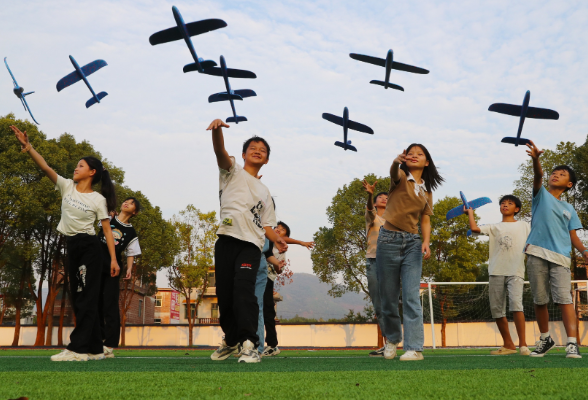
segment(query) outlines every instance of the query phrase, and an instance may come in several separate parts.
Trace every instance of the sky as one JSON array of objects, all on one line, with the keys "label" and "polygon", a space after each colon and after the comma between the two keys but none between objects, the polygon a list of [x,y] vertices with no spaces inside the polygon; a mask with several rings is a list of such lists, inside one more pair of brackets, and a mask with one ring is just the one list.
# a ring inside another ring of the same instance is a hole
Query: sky
[{"label": "sky", "polygon": [[[310,240],[319,227],[328,225],[326,210],[339,187],[371,172],[385,177],[394,158],[413,141],[426,145],[446,182],[433,194],[436,199],[465,192],[468,198],[487,196],[494,200],[512,191],[519,167],[527,158],[524,148],[500,143],[503,136],[515,136],[519,119],[486,111],[495,102],[521,104],[526,91],[531,90],[531,106],[555,109],[561,114],[558,121],[526,120],[522,135],[551,150],[561,141],[585,142],[588,131],[587,97],[588,89],[588,3],[581,1],[412,1],[408,2],[330,1],[68,1],[56,0],[5,3],[0,18],[0,47],[20,85],[36,93],[26,98],[41,129],[51,139],[68,132],[78,140],[88,140],[107,160],[126,171],[125,184],[144,193],[169,218],[191,203],[203,211],[218,210],[218,172],[207,126],[213,119],[231,116],[229,103],[207,103],[208,95],[226,90],[221,78],[181,70],[193,61],[183,41],[150,46],[149,35],[175,25],[171,9],[176,4],[186,22],[221,17],[229,26],[192,38],[199,57],[218,61],[223,54],[229,67],[252,70],[258,79],[231,79],[232,89],[253,89],[258,95],[236,104],[237,112],[249,120],[225,130],[226,149],[239,160],[241,144],[254,134],[266,138],[272,147],[270,161],[262,170],[263,180],[277,201],[277,217],[290,225],[294,239]],[[350,59],[349,52],[383,57],[392,48],[395,60],[431,70],[427,76],[393,71],[390,80],[406,89],[402,92],[368,84],[371,79],[384,79],[384,69]],[[73,55],[81,66],[100,58],[109,64],[89,78],[94,90],[109,92],[100,104],[84,108],[91,92],[80,82],[57,93],[56,82],[74,70],[67,56]],[[352,131],[350,138],[359,152],[344,151],[332,144],[342,139],[342,129],[320,118],[324,112],[342,115],[343,108],[348,106],[351,119],[374,128],[374,136]],[[18,118],[30,118],[12,93],[12,83],[7,71],[0,74],[0,113],[14,112]],[[308,250],[293,245],[288,253],[294,272],[313,272]],[[481,223],[493,223],[501,218],[496,204],[480,208]],[[167,286],[164,272],[158,278],[158,286]]]}]

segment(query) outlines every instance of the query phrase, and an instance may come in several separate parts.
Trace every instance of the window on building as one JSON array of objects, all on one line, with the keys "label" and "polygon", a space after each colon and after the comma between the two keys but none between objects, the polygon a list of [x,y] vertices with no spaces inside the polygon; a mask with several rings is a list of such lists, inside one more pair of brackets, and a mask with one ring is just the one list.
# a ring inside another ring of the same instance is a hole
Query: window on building
[{"label": "window on building", "polygon": [[209,287],[215,287],[216,285],[215,272],[213,271],[208,273]]},{"label": "window on building", "polygon": [[[191,318],[195,318],[197,315],[195,302],[190,304]],[[188,319],[188,308],[186,304],[184,304],[184,319]]]},{"label": "window on building", "polygon": [[139,300],[139,305],[138,316],[141,317],[142,317],[143,307],[143,300]]},{"label": "window on building", "polygon": [[211,318],[218,318],[218,303],[212,303],[211,306]]},{"label": "window on building", "polygon": [[161,307],[162,305],[162,295],[156,295],[155,298],[155,307]]},{"label": "window on building", "polygon": [[161,324],[161,319],[159,318],[155,318],[154,321],[155,324]]}]

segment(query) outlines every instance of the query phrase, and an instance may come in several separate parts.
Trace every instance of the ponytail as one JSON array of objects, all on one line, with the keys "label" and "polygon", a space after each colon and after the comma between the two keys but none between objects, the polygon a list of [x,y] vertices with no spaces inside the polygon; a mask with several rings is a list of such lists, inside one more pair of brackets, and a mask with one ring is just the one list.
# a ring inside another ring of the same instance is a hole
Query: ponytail
[{"label": "ponytail", "polygon": [[89,156],[81,158],[88,164],[90,170],[95,170],[96,172],[92,180],[92,185],[101,183],[101,189],[100,191],[102,195],[106,199],[107,207],[108,212],[116,211],[116,197],[115,188],[110,176],[109,172],[104,167],[101,161],[94,157]]}]

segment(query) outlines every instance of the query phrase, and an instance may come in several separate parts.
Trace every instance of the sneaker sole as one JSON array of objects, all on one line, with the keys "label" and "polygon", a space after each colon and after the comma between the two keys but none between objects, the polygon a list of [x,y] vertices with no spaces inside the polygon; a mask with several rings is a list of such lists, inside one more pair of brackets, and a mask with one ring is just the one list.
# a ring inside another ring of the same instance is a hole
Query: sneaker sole
[{"label": "sneaker sole", "polygon": [[239,359],[238,362],[239,363],[257,363],[261,362],[261,359],[253,360],[243,360]]},{"label": "sneaker sole", "polygon": [[396,354],[392,355],[394,356],[389,357],[384,355],[385,360],[386,359],[389,359],[390,360],[395,358],[396,356]]},{"label": "sneaker sole", "polygon": [[110,355],[105,355],[105,358],[115,358],[114,354],[108,354]]},{"label": "sneaker sole", "polygon": [[424,361],[424,358],[409,358],[411,359],[404,358],[406,359],[401,358],[398,360],[403,361]]},{"label": "sneaker sole", "polygon": [[583,358],[582,357],[581,355],[566,355],[566,358],[579,359]]},{"label": "sneaker sole", "polygon": [[539,358],[540,357],[544,357],[546,353],[536,354],[531,353],[529,356],[531,357],[535,357]]},{"label": "sneaker sole", "polygon": [[233,354],[237,352],[236,350],[234,351],[229,353],[223,356],[215,358],[213,358],[214,354],[214,352],[211,356],[211,360],[216,361],[223,361],[230,357]]},{"label": "sneaker sole", "polygon": [[380,357],[384,357],[384,355],[382,354],[369,354],[369,357],[379,358]]}]

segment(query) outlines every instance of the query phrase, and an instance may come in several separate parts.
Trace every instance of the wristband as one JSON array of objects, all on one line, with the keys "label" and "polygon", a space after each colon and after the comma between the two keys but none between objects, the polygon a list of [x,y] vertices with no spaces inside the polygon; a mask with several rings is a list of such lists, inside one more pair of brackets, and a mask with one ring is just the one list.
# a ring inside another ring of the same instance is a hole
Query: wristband
[{"label": "wristband", "polygon": [[586,252],[588,252],[588,249],[586,249],[581,253],[584,254]]}]

